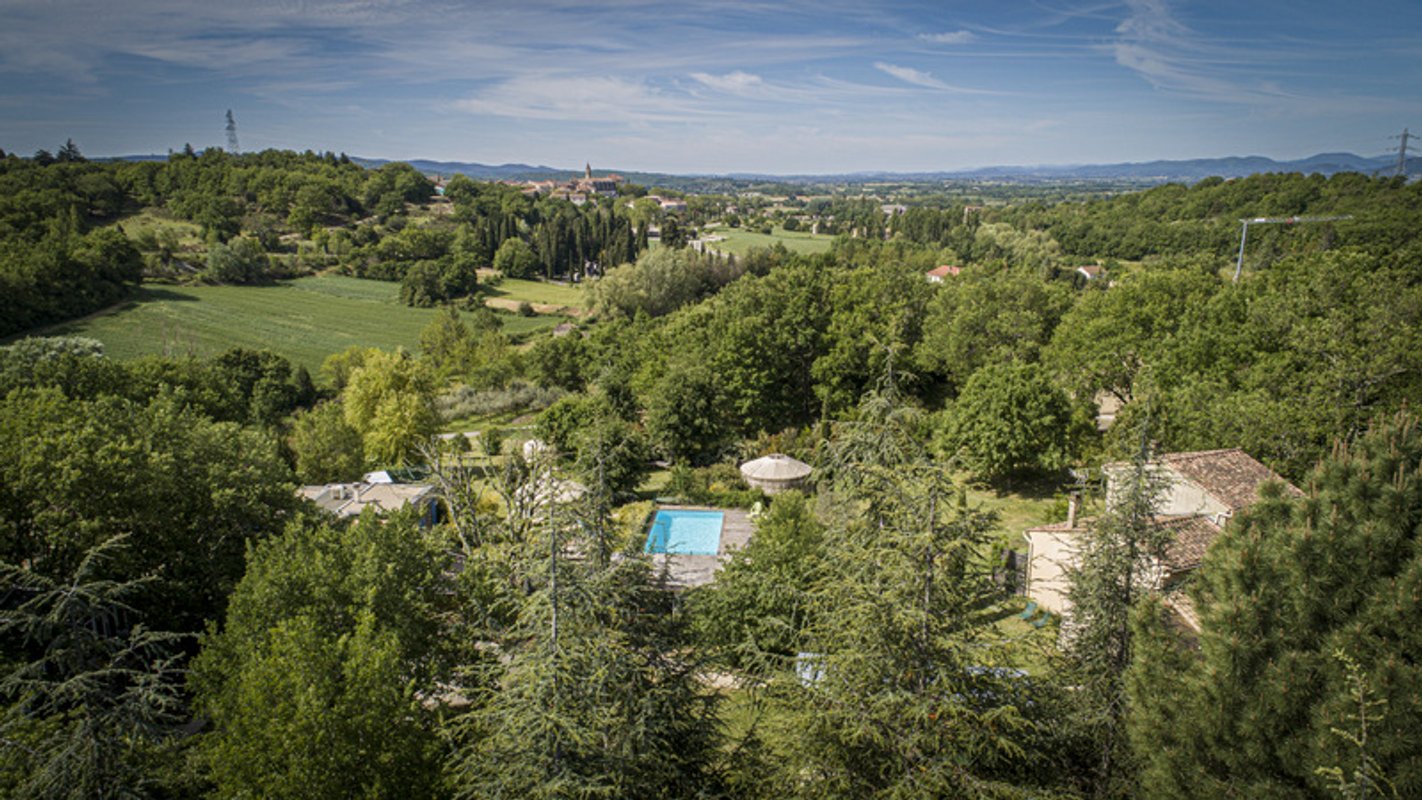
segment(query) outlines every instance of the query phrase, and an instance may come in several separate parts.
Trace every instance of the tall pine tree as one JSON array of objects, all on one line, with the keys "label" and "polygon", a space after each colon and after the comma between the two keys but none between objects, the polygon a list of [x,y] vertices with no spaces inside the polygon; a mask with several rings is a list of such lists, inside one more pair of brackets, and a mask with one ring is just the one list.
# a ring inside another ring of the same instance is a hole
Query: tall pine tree
[{"label": "tall pine tree", "polygon": [[1038,792],[1053,779],[1037,772],[1032,754],[1040,741],[1034,716],[1050,704],[1016,670],[995,626],[1000,596],[985,558],[995,518],[969,505],[944,468],[928,461],[912,435],[914,415],[897,405],[892,381],[862,402],[858,419],[831,448],[837,468],[833,496],[821,495],[828,514],[823,576],[813,593],[812,619],[798,667],[770,687],[783,713],[771,739],[781,762],[778,793],[807,798],[874,797],[992,797]]},{"label": "tall pine tree", "polygon": [[[1401,797],[1422,796],[1422,760],[1417,731],[1422,730],[1422,506],[1422,434],[1415,419],[1404,415],[1380,425],[1353,444],[1341,445],[1312,472],[1301,500],[1274,489],[1232,523],[1207,554],[1194,595],[1202,626],[1197,653],[1164,630],[1158,614],[1142,614],[1138,628],[1141,644],[1128,677],[1132,707],[1131,736],[1143,765],[1143,790],[1150,797],[1322,797],[1335,787],[1327,777],[1334,768],[1349,776],[1367,772],[1376,787],[1390,780]],[[1368,734],[1363,747],[1338,734],[1356,729],[1361,697],[1367,698]],[[1355,670],[1335,655],[1341,650],[1357,665]]]},{"label": "tall pine tree", "polygon": [[1135,643],[1131,612],[1157,589],[1155,568],[1168,541],[1169,529],[1155,524],[1155,509],[1163,487],[1155,470],[1151,469],[1147,430],[1143,424],[1138,451],[1129,466],[1115,475],[1107,512],[1093,522],[1082,538],[1076,564],[1069,570],[1071,611],[1063,632],[1069,665],[1081,691],[1074,693],[1074,724],[1095,749],[1095,763],[1085,768],[1097,797],[1117,797],[1131,795],[1135,770],[1126,731],[1127,703],[1123,677],[1132,661]]}]

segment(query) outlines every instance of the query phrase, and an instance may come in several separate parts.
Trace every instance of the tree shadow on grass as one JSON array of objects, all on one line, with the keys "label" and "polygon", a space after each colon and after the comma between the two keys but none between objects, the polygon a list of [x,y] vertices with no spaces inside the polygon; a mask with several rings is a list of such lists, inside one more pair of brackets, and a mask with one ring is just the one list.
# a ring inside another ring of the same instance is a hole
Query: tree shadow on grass
[{"label": "tree shadow on grass", "polygon": [[167,288],[146,287],[142,290],[142,295],[122,305],[120,310],[127,310],[148,302],[164,301],[173,302],[198,302],[199,298]]},{"label": "tree shadow on grass", "polygon": [[1047,472],[1007,478],[994,482],[974,481],[973,486],[1000,499],[1012,495],[1018,496],[1029,500],[1046,500],[1054,497],[1063,491],[1070,481],[1070,476],[1063,472]]}]

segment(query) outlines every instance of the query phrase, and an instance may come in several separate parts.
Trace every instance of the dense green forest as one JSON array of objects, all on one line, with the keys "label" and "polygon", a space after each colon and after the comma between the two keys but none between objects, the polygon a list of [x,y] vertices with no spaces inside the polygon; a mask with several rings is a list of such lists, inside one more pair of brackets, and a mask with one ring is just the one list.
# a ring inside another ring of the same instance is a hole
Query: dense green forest
[{"label": "dense green forest", "polygon": [[[776,247],[729,259],[664,240],[669,221],[612,199],[582,206],[455,178],[437,202],[430,181],[400,164],[372,170],[318,154],[175,153],[166,163],[92,164],[73,151],[56,160],[0,160],[5,331],[22,331],[110,304],[140,279],[252,282],[322,269],[403,283],[408,301],[442,306],[414,353],[355,347],[331,355],[315,376],[268,351],[114,360],[92,339],[27,337],[0,349],[0,790],[5,796],[728,798],[1412,797],[1422,792],[1419,609],[1422,586],[1422,431],[1411,411],[1422,394],[1422,184],[1357,176],[1266,175],[1052,204],[1032,200],[969,209],[958,197],[888,211],[872,200],[837,198],[772,204],[709,196],[675,226],[770,220],[834,225],[830,252],[804,256]],[[1132,577],[1152,510],[1145,486],[1099,517],[1075,602],[1094,611],[1069,628],[1030,626],[1000,566],[1022,535],[974,497],[1029,498],[1051,523],[1067,490],[1094,491],[1104,461],[1145,461],[1155,452],[1240,447],[1304,490],[1299,497],[1275,487],[1227,525],[1189,585],[1202,628],[1184,632]],[[643,550],[652,499],[751,510],[755,534],[708,586],[674,591]],[[583,278],[590,316],[520,347],[476,299],[486,267],[510,276]],[[426,527],[415,510],[342,521],[297,498],[296,485],[350,480],[395,466],[417,467],[441,493],[441,522]],[[737,463],[768,453],[788,453],[816,467],[805,489],[768,497],[742,482]],[[1351,214],[1352,220],[1252,231],[1241,280],[1232,280],[1241,216]],[[147,226],[144,216],[195,224],[192,242]],[[1122,405],[1111,428],[1098,430],[1097,402],[1109,396]],[[940,263],[962,267],[936,284],[924,275]]]}]

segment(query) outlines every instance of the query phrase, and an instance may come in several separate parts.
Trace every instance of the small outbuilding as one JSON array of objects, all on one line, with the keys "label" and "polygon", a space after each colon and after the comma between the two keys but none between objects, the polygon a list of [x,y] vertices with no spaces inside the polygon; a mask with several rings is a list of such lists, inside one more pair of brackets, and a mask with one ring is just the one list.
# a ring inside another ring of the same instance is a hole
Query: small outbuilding
[{"label": "small outbuilding", "polygon": [[812,468],[807,464],[787,455],[775,453],[745,463],[740,466],[741,473],[746,481],[751,487],[760,489],[770,496],[786,490],[802,488],[812,472]]}]

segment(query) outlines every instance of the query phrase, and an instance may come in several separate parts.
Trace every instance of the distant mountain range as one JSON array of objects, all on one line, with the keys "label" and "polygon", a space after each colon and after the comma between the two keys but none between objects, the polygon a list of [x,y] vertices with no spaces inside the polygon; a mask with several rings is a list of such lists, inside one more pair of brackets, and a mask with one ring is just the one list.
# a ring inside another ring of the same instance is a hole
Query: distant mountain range
[{"label": "distant mountain range", "polygon": [[[1040,179],[1066,179],[1197,180],[1214,176],[1229,178],[1261,173],[1286,172],[1318,173],[1328,175],[1340,172],[1352,172],[1388,174],[1396,167],[1396,156],[1363,157],[1350,153],[1325,153],[1298,160],[1281,161],[1261,156],[1228,157],[1184,160],[1163,160],[1096,165],[1057,165],[1014,167],[991,167],[947,173],[931,173],[935,177],[969,179],[1006,179],[1017,178]],[[1409,159],[1409,167],[1422,162],[1417,159]]]},{"label": "distant mountain range", "polygon": [[[1272,172],[1299,172],[1329,175],[1341,172],[1389,175],[1396,169],[1396,155],[1365,157],[1350,153],[1325,153],[1298,160],[1280,161],[1262,156],[1252,156],[1079,165],[996,166],[950,171],[916,172],[871,171],[839,174],[802,174],[734,173],[684,175],[598,169],[598,173],[619,172],[630,181],[671,187],[692,182],[735,181],[805,184],[844,184],[888,182],[985,181],[1012,183],[1039,183],[1063,181],[1121,181],[1146,184],[1174,181],[1195,181],[1214,176],[1229,178]],[[583,174],[581,169],[563,169],[540,165],[516,164],[489,165],[478,163],[416,159],[405,161],[426,174],[450,176],[460,173],[479,180],[541,180],[570,178]],[[351,156],[353,161],[372,168],[395,160]],[[1408,174],[1422,174],[1422,158],[1408,158]],[[120,156],[121,160],[166,160],[166,155]]]}]

